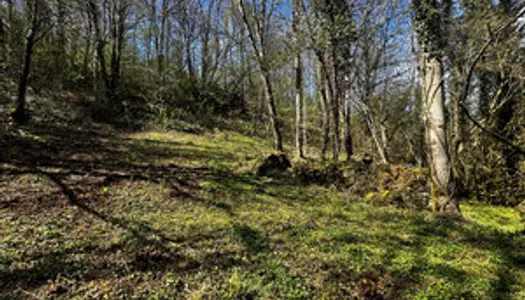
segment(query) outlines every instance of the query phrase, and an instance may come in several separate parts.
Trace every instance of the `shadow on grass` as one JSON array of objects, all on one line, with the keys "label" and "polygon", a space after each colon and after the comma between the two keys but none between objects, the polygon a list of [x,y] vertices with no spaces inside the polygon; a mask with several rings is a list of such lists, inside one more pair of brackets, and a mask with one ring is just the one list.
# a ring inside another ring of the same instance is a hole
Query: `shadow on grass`
[{"label": "shadow on grass", "polygon": [[[422,273],[429,273],[437,277],[461,286],[466,282],[469,276],[475,276],[475,274],[469,274],[450,265],[430,263],[421,250],[431,246],[422,240],[440,238],[453,242],[466,245],[470,248],[485,250],[498,258],[496,274],[498,280],[491,280],[489,293],[490,299],[511,299],[517,283],[514,271],[525,271],[525,245],[516,243],[518,238],[523,236],[524,232],[505,232],[484,227],[470,221],[444,217],[426,218],[421,215],[415,215],[407,218],[398,213],[382,212],[370,217],[370,221],[375,220],[392,224],[394,231],[397,225],[401,228],[411,228],[410,232],[416,237],[409,244],[405,241],[391,237],[383,237],[378,245],[386,246],[393,253],[399,251],[416,254],[416,262],[409,272],[410,276],[404,279],[399,274],[395,276],[405,280],[409,280],[417,283]],[[471,291],[466,291],[463,295],[455,295],[467,299],[475,298]],[[387,257],[382,265],[387,266],[392,264]],[[452,253],[451,260],[458,259]],[[391,254],[390,259],[395,255]]]},{"label": "shadow on grass", "polygon": [[[106,248],[91,245],[74,248],[51,253],[42,253],[26,257],[25,261],[37,261],[29,268],[0,272],[0,287],[4,293],[15,292],[20,288],[33,289],[55,279],[60,275],[64,275],[71,279],[77,277],[87,281],[104,278],[109,278],[115,275],[125,275],[136,271],[143,272],[163,272],[168,271],[180,274],[197,270],[209,270],[216,267],[227,269],[246,263],[240,259],[240,251],[212,252],[199,259],[182,255],[176,244],[182,243],[186,244],[197,243],[204,240],[211,240],[228,233],[219,230],[210,234],[197,234],[190,237],[178,238],[172,238],[144,223],[117,218],[100,212],[79,200],[73,190],[67,186],[57,174],[33,169],[33,173],[45,175],[61,189],[62,193],[66,195],[70,204],[113,227],[117,227],[129,233],[129,237],[125,240]],[[251,251],[261,252],[268,249],[267,241],[262,233],[245,226],[233,228],[233,235]],[[123,264],[119,264],[109,258],[119,252],[126,252],[133,259]],[[70,258],[79,253],[87,254],[95,259],[91,261],[75,261]]]}]

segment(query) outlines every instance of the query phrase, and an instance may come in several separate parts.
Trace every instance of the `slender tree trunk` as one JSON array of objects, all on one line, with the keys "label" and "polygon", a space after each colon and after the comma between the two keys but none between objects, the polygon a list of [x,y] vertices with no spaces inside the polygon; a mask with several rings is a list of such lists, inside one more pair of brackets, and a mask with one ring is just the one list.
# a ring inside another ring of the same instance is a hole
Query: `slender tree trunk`
[{"label": "slender tree trunk", "polygon": [[297,54],[295,65],[296,65],[296,127],[296,144],[297,154],[299,158],[304,158],[304,137],[303,133],[304,129],[304,117],[303,115],[304,111],[303,107],[304,103],[304,99],[302,73],[302,68],[301,55]]},{"label": "slender tree trunk", "polygon": [[[118,58],[117,59],[119,45],[118,44],[119,37],[118,27],[119,11],[118,4],[114,0],[113,5],[110,13],[112,17],[110,21],[111,35],[111,49],[110,72],[111,77],[110,84],[110,90],[113,91],[115,90],[118,84],[118,77],[117,68],[118,68],[117,64]],[[113,103],[113,98],[109,100]]]},{"label": "slender tree trunk", "polygon": [[[114,8],[116,9],[113,27],[114,29],[114,35],[111,66],[112,67],[111,74],[111,87],[112,93],[116,93],[118,90],[120,85],[121,69],[121,60],[122,52],[124,45],[125,25],[125,21],[127,13],[127,9],[126,4],[121,2]],[[120,103],[113,103],[113,105],[120,105]],[[113,99],[111,100],[115,101],[118,99]]]},{"label": "slender tree trunk", "polygon": [[[315,50],[317,56],[320,69],[321,78],[323,95],[324,95],[323,100],[326,103],[323,103],[326,122],[324,122],[324,133],[330,135],[330,115],[339,117],[339,108],[337,108],[337,114],[333,106],[335,105],[334,98],[336,98],[336,91],[333,82],[333,77],[329,75],[331,74],[329,69],[327,60],[325,58],[324,54],[318,49]],[[333,152],[333,156],[334,160],[338,159],[339,149],[339,141],[333,141],[333,145],[334,147]],[[339,124],[336,125],[334,120],[334,128],[333,139],[339,139]],[[328,146],[323,145],[323,158],[324,160]],[[329,138],[324,137],[324,141],[329,142]]]},{"label": "slender tree trunk", "polygon": [[274,139],[274,148],[278,151],[283,151],[282,136],[280,130],[280,123],[277,114],[273,90],[270,78],[270,72],[267,67],[263,37],[264,33],[260,31],[264,28],[260,28],[257,24],[254,29],[249,20],[244,7],[244,0],[238,0],[238,7],[246,26],[251,43],[257,59],[257,61],[261,70],[261,76],[265,90],[268,112]]},{"label": "slender tree trunk", "polygon": [[12,59],[12,54],[11,56],[12,50],[13,36],[10,30],[6,30],[5,26],[6,27],[9,26],[13,26],[14,12],[15,9],[14,6],[13,0],[7,0],[7,17],[4,21],[4,29],[5,47],[4,45],[5,53],[6,73],[9,73],[11,69]]},{"label": "slender tree trunk", "polygon": [[[302,109],[303,107],[302,126],[302,133],[301,133],[303,137],[302,139],[303,141],[303,149],[307,149],[308,141],[308,128],[307,124],[308,108],[307,104],[304,99],[304,95],[303,98],[303,102]],[[303,77],[303,86],[304,84],[304,75]]]},{"label": "slender tree trunk", "polygon": [[295,44],[294,47],[297,52],[294,63],[296,76],[295,84],[296,116],[296,146],[297,156],[300,158],[304,158],[304,137],[303,133],[304,129],[304,118],[303,114],[304,112],[303,107],[304,103],[303,80],[303,70],[301,52],[298,45],[299,39],[299,31],[298,27],[299,19],[299,8],[297,2],[299,0],[294,0],[293,5],[293,15],[292,28],[293,26]]},{"label": "slender tree trunk", "polygon": [[89,17],[89,13],[88,12],[88,17],[87,24],[88,22],[88,27],[86,35],[86,45],[84,54],[83,71],[85,76],[87,76],[89,72],[89,62],[91,54],[91,44],[92,24],[93,24]]},{"label": "slender tree trunk", "polygon": [[146,44],[145,46],[146,50],[146,59],[148,66],[150,61],[152,58],[152,47],[151,45],[153,40],[154,28],[156,21],[156,16],[154,16],[154,12],[155,10],[154,6],[155,4],[155,0],[152,0],[152,2],[150,5],[150,10],[149,23],[150,23],[146,32],[146,36],[145,40]]},{"label": "slender tree trunk", "polygon": [[365,116],[366,123],[375,145],[379,155],[382,163],[384,164],[388,164],[388,159],[384,148],[377,133],[377,130],[373,120],[372,119],[367,113]]},{"label": "slender tree trunk", "polygon": [[14,120],[19,123],[24,123],[28,120],[28,116],[26,108],[26,95],[28,83],[31,67],[31,61],[39,25],[38,15],[39,13],[39,5],[37,0],[32,2],[33,5],[32,10],[32,24],[29,32],[26,39],[26,44],[23,65],[23,69],[19,79],[17,101],[16,105],[16,109],[13,115]]},{"label": "slender tree trunk", "polygon": [[456,167],[456,171],[460,171],[458,169],[460,166],[460,154],[462,149],[463,139],[463,123],[461,109],[461,93],[460,91],[462,86],[461,77],[461,72],[458,68],[460,67],[456,65],[456,70],[454,70],[454,77],[456,95],[453,99],[453,132],[454,138],[452,144],[452,149],[453,153],[452,158],[452,164]]},{"label": "slender tree trunk", "polygon": [[389,141],[387,133],[387,128],[384,123],[385,122],[381,122],[379,125],[379,127],[381,138],[381,143],[383,150],[383,152],[387,162],[389,163],[390,161],[389,157],[388,150]]},{"label": "slender tree trunk", "polygon": [[212,27],[211,23],[212,9],[215,1],[208,1],[208,7],[207,16],[205,16],[206,20],[204,20],[204,24],[202,25],[203,29],[202,41],[201,68],[201,79],[205,82],[207,81],[209,76],[210,70],[210,43],[211,27]]},{"label": "slender tree trunk", "polygon": [[56,87],[61,87],[63,79],[63,72],[65,60],[66,45],[67,41],[65,30],[65,23],[66,11],[65,7],[64,0],[57,0],[57,23],[56,27],[57,37],[57,42],[55,46],[54,61],[55,67],[54,74],[54,83]]},{"label": "slender tree trunk", "polygon": [[267,70],[262,72],[261,76],[263,80],[265,91],[270,124],[272,130],[274,141],[274,146],[275,150],[279,151],[283,151],[282,136],[280,130],[280,125],[278,120],[277,113],[275,105],[274,95],[268,71]]},{"label": "slender tree trunk", "polygon": [[322,160],[326,159],[326,155],[328,150],[328,146],[330,141],[330,112],[328,94],[326,87],[325,78],[322,71],[321,62],[318,61],[316,65],[317,65],[317,84],[321,94],[321,107],[323,116],[322,121],[323,134],[321,154]]},{"label": "slender tree trunk", "polygon": [[[106,65],[105,53],[105,49],[106,43],[105,39],[102,35],[100,12],[98,7],[98,3],[94,0],[90,0],[89,5],[89,9],[92,20],[95,33],[96,47],[96,54],[98,62],[98,72],[96,72],[97,78],[101,78],[102,84],[102,91],[98,90],[98,93],[101,95],[108,96],[110,85],[109,78]],[[97,87],[99,87],[99,80],[97,79]]]},{"label": "slender tree trunk", "polygon": [[340,110],[339,106],[340,98],[340,77],[339,79],[340,71],[339,56],[338,49],[339,43],[335,35],[336,27],[336,10],[334,1],[329,1],[325,0],[325,4],[328,8],[328,15],[332,29],[329,33],[330,37],[330,44],[331,50],[330,57],[332,78],[331,96],[331,103],[333,118],[333,159],[338,162],[340,149]]},{"label": "slender tree trunk", "polygon": [[453,179],[452,166],[449,157],[447,143],[445,113],[445,94],[442,80],[443,74],[443,70],[442,65],[439,59],[424,52],[423,57],[423,86],[424,100],[423,115],[425,127],[427,155],[431,172],[432,190],[432,207],[435,212],[455,214],[460,214],[459,205],[454,197],[453,188]]},{"label": "slender tree trunk", "polygon": [[155,60],[156,58],[157,64],[160,55],[159,38],[159,27],[157,21],[157,0],[151,0],[150,6],[151,30],[151,41],[153,44],[154,49],[155,53],[155,59],[154,60],[152,56],[152,60],[151,62],[154,67],[155,65]]},{"label": "slender tree trunk", "polygon": [[452,97],[453,102],[452,105],[453,112],[452,123],[453,137],[451,150],[451,163],[453,167],[453,173],[455,180],[455,188],[457,196],[464,196],[468,185],[464,166],[461,159],[461,153],[463,149],[463,145],[464,141],[463,137],[464,133],[463,127],[464,121],[461,105],[463,105],[461,91],[463,84],[461,74],[461,66],[456,65],[453,70],[454,74],[455,93],[457,94]]},{"label": "slender tree trunk", "polygon": [[186,63],[188,71],[189,75],[190,73],[190,78],[194,79],[195,77],[193,63],[192,58],[191,43],[191,39],[188,35],[185,40],[186,41],[185,45],[186,55]]},{"label": "slender tree trunk", "polygon": [[334,75],[333,76],[333,88],[331,96],[333,119],[334,124],[333,133],[333,159],[337,162],[339,159],[340,145],[340,111],[339,104],[340,94],[338,72],[339,74],[339,69],[335,61],[336,57],[335,56],[336,54],[334,50],[332,54],[333,71]]},{"label": "slender tree trunk", "polygon": [[347,160],[351,160],[353,153],[353,145],[351,129],[351,107],[350,96],[346,91],[345,95],[344,104],[344,149],[346,154],[346,158]]},{"label": "slender tree trunk", "polygon": [[1,15],[0,18],[0,70],[2,71],[6,68],[7,60],[7,50],[6,35],[4,27],[4,20]]},{"label": "slender tree trunk", "polygon": [[26,46],[24,58],[23,70],[19,79],[18,92],[16,111],[14,112],[13,116],[16,122],[23,123],[27,121],[28,117],[26,109],[26,95],[28,83],[30,72],[31,64],[34,42],[35,35],[33,31],[29,35],[26,42]]},{"label": "slender tree trunk", "polygon": [[160,36],[159,49],[157,59],[157,64],[158,74],[162,76],[163,72],[164,72],[165,56],[166,35],[167,25],[167,21],[168,15],[167,17],[168,9],[168,4],[167,0],[163,0],[162,2],[161,15],[161,25]]}]

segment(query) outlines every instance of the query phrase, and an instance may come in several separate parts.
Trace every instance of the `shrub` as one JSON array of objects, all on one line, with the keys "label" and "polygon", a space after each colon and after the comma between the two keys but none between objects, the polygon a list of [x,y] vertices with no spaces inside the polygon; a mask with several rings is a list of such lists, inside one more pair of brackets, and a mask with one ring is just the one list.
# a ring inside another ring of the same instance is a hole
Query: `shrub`
[{"label": "shrub", "polygon": [[344,181],[344,177],[343,170],[340,164],[332,162],[320,162],[300,160],[295,162],[291,170],[293,176],[296,181],[301,184],[316,184],[323,185],[332,184],[341,185]]},{"label": "shrub", "polygon": [[422,209],[428,206],[429,200],[428,186],[427,184],[428,172],[426,169],[403,166],[385,165],[381,165],[376,167],[370,174],[369,179],[372,184],[373,189],[368,192],[365,196],[365,200],[371,204],[377,206],[393,205],[399,207],[418,209]]}]

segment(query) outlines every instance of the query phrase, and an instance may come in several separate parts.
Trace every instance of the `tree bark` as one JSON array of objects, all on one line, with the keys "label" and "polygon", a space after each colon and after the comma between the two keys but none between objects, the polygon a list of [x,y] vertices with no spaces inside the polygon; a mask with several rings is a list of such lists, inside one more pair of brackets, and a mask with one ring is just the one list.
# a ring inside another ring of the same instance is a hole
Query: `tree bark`
[{"label": "tree bark", "polygon": [[325,78],[323,74],[321,63],[320,61],[317,61],[317,84],[321,94],[321,107],[323,116],[322,120],[323,136],[322,142],[321,157],[323,160],[326,159],[326,155],[328,150],[328,146],[330,141],[330,114],[329,101],[326,87]]},{"label": "tree bark", "polygon": [[443,76],[443,68],[440,60],[434,56],[424,53],[422,62],[423,66],[423,105],[423,119],[425,127],[427,155],[431,173],[432,188],[431,192],[432,200],[432,207],[435,212],[455,214],[460,214],[459,206],[454,196],[453,189],[453,178],[452,167],[448,152],[446,131],[445,108],[445,94],[442,80]]},{"label": "tree bark", "polygon": [[31,2],[33,5],[32,10],[32,18],[31,27],[26,39],[26,44],[23,65],[23,69],[19,79],[17,100],[16,109],[13,115],[13,119],[18,123],[24,123],[28,120],[28,116],[26,108],[26,97],[28,82],[30,74],[32,56],[36,40],[36,36],[39,29],[39,22],[38,18],[39,10],[39,5],[37,0]]},{"label": "tree bark", "polygon": [[[95,33],[96,47],[96,54],[98,62],[99,72],[97,72],[97,77],[102,77],[103,89],[100,94],[107,95],[110,85],[106,64],[105,53],[105,48],[106,42],[102,34],[101,24],[100,17],[100,12],[96,0],[90,0],[89,4],[89,10],[92,20]],[[96,86],[99,86],[98,82]]]},{"label": "tree bark", "polygon": [[373,120],[369,113],[365,113],[364,117],[373,140],[379,155],[382,163],[384,164],[388,164],[388,158],[387,158],[385,150],[377,134],[377,130]]},{"label": "tree bark", "polygon": [[336,25],[336,7],[334,1],[325,0],[325,4],[328,8],[328,15],[331,25],[331,29],[329,33],[330,37],[330,52],[332,77],[331,75],[331,103],[333,118],[333,159],[337,162],[339,158],[340,146],[340,110],[339,105],[341,92],[340,87],[340,80],[339,76],[340,74],[339,53],[338,49],[339,45],[338,39],[336,37],[336,31],[339,30]]},{"label": "tree bark", "polygon": [[[111,64],[111,74],[110,91],[113,96],[118,90],[120,85],[121,65],[121,60],[122,52],[124,45],[125,26],[125,22],[127,14],[127,4],[122,0],[115,4],[114,11],[115,16],[112,21],[113,34]],[[117,106],[121,103],[116,103],[117,99],[109,99],[112,101],[112,105]]]},{"label": "tree bark", "polygon": [[344,106],[344,148],[346,155],[346,159],[350,161],[353,155],[353,145],[351,129],[351,106],[350,95],[347,94],[349,93],[345,93]]},{"label": "tree bark", "polygon": [[298,45],[300,32],[298,27],[299,21],[299,8],[297,2],[298,0],[294,0],[293,5],[293,18],[292,25],[294,33],[294,37],[295,41],[294,45],[296,53],[294,64],[295,68],[296,77],[295,84],[296,127],[296,146],[297,156],[300,158],[304,158],[304,117],[303,115],[304,111],[303,107],[304,103],[303,82],[303,70],[301,52]]}]

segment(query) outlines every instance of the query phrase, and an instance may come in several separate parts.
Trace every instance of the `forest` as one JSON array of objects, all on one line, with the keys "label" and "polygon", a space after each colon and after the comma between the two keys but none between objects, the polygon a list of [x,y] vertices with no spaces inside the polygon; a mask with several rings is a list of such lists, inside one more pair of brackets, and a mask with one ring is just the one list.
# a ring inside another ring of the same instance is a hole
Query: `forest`
[{"label": "forest", "polygon": [[0,299],[525,299],[525,2],[513,0],[0,0]]}]

